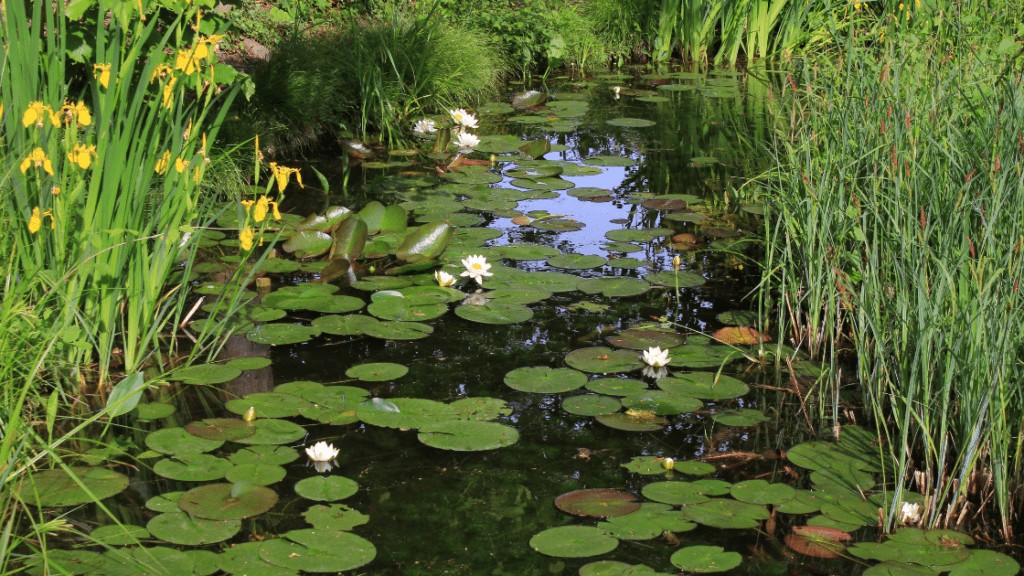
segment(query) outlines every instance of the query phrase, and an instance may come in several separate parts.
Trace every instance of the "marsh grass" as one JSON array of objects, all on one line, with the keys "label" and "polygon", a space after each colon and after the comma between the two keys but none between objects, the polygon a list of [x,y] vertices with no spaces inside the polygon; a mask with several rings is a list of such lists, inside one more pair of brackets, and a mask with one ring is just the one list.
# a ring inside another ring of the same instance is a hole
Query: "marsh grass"
[{"label": "marsh grass", "polygon": [[298,140],[309,141],[321,135],[350,135],[376,137],[386,144],[396,144],[406,139],[411,119],[448,108],[469,106],[496,88],[505,66],[492,44],[477,32],[454,29],[428,13],[415,13],[389,5],[371,19],[332,29],[320,30],[290,38],[276,47],[270,59],[255,72],[257,91],[249,114],[257,125],[272,128],[259,130],[266,140],[284,144]]},{"label": "marsh grass", "polygon": [[[994,523],[1009,541],[1023,496],[1019,479],[1024,471],[1024,396],[1020,355],[1024,342],[1024,300],[1020,294],[1024,207],[1024,89],[1006,54],[983,50],[950,50],[930,38],[891,30],[882,46],[864,47],[851,36],[834,65],[819,59],[789,79],[787,103],[780,112],[790,121],[777,150],[778,169],[770,180],[769,256],[762,293],[774,297],[779,337],[853,372],[882,440],[879,456],[894,463],[884,481],[889,488],[886,523],[893,528],[907,489],[924,494],[924,524],[957,527],[969,513],[980,522]],[[838,425],[840,382],[833,380],[822,391],[822,412]]]}]

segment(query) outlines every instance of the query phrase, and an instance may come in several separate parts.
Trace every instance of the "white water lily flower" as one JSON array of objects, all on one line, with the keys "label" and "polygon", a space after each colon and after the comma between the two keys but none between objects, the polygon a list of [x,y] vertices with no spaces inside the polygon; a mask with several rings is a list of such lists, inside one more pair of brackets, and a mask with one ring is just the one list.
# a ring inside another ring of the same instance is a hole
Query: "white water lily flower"
[{"label": "white water lily flower", "polygon": [[424,118],[416,122],[413,129],[416,134],[423,135],[431,134],[437,131],[434,119]]},{"label": "white water lily flower", "polygon": [[666,366],[670,362],[670,357],[667,349],[663,350],[659,347],[653,347],[643,351],[643,361],[652,367],[657,368]]},{"label": "white water lily flower", "polygon": [[460,150],[471,150],[480,144],[480,139],[476,136],[468,132],[460,132],[456,138],[456,144],[459,146]]},{"label": "white water lily flower", "polygon": [[470,277],[482,286],[484,276],[491,276],[494,274],[489,272],[491,266],[483,255],[471,255],[466,258],[462,259],[461,263],[465,266],[466,270],[459,275],[465,277]]},{"label": "white water lily flower", "polygon": [[668,376],[668,370],[664,367],[660,367],[644,366],[642,370],[642,376],[655,380]]},{"label": "white water lily flower", "polygon": [[434,277],[440,287],[449,287],[455,284],[456,278],[447,272],[442,270],[438,270],[434,272]]},{"label": "white water lily flower", "polygon": [[922,512],[920,504],[916,503],[912,504],[907,502],[903,502],[900,511],[900,522],[903,524],[915,524],[920,521]]},{"label": "white water lily flower", "polygon": [[464,109],[461,108],[457,109],[449,110],[451,117],[455,123],[465,128],[478,128],[478,121],[475,115],[469,113]]},{"label": "white water lily flower", "polygon": [[330,462],[337,458],[339,451],[333,445],[323,441],[319,441],[311,447],[307,447],[305,450],[308,456],[313,463],[322,462]]}]

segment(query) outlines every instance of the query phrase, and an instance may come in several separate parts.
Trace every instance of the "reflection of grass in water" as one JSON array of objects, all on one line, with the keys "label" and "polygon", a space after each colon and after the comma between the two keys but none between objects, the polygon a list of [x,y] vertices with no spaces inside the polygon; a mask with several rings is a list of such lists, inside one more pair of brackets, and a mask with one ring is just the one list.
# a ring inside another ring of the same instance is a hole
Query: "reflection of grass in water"
[{"label": "reflection of grass in water", "polygon": [[[1020,351],[1023,344],[1024,305],[1018,289],[1022,274],[1019,231],[1024,212],[1021,195],[1019,135],[1024,128],[1020,106],[1021,86],[998,76],[997,63],[975,55],[954,56],[908,34],[885,45],[882,51],[851,46],[840,67],[826,67],[795,82],[810,88],[788,102],[783,115],[796,119],[779,151],[780,171],[770,181],[777,208],[769,238],[774,263],[768,268],[763,289],[782,292],[777,326],[796,329],[795,338],[814,353],[829,355],[836,364],[843,350],[855,346],[858,376],[886,442],[881,450],[898,461],[897,491],[889,497],[889,526],[900,509],[902,488],[926,491],[932,500],[925,521],[956,522],[970,491],[981,490],[976,505],[991,497],[998,507],[1005,539],[1011,538],[1010,520],[1023,495],[1011,482],[1024,471],[1024,446],[1020,443],[1022,408]],[[992,486],[978,486],[975,474],[991,475]]]},{"label": "reflection of grass in water", "polygon": [[469,106],[494,87],[502,71],[502,64],[491,44],[477,33],[448,27],[429,15],[413,15],[390,9],[370,21],[293,37],[278,45],[269,61],[255,71],[257,90],[251,115],[266,139],[272,135],[277,142],[292,143],[327,133],[335,135],[351,132],[367,135],[379,135],[383,141],[393,144],[401,140],[413,121],[425,113],[435,113],[445,108]]}]

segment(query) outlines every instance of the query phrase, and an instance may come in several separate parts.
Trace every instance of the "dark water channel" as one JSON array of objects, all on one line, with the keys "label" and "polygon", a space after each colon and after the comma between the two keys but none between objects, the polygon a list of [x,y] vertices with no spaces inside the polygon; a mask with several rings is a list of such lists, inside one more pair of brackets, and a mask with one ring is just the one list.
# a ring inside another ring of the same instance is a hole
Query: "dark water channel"
[{"label": "dark water channel", "polygon": [[[179,396],[179,414],[156,423],[141,424],[135,434],[139,446],[148,431],[201,418],[230,416],[222,402],[296,380],[365,387],[373,399],[422,398],[446,402],[477,396],[505,400],[512,411],[496,420],[519,431],[518,442],[495,450],[460,452],[424,446],[415,432],[361,423],[327,425],[296,417],[309,436],[290,445],[298,449],[325,440],[341,450],[332,474],[354,479],[359,489],[342,503],[370,517],[351,530],[376,546],[376,559],[351,573],[379,575],[524,575],[575,574],[586,564],[604,559],[646,565],[656,572],[679,573],[668,559],[683,546],[714,545],[744,556],[733,574],[858,574],[864,569],[858,561],[813,559],[788,550],[782,539],[789,525],[806,522],[806,516],[780,514],[752,529],[699,527],[646,539],[621,539],[614,551],[583,558],[546,556],[530,548],[531,537],[549,528],[570,525],[596,526],[601,518],[572,516],[554,507],[555,497],[582,488],[611,488],[638,495],[652,481],[696,479],[672,471],[642,476],[623,467],[637,457],[664,457],[713,464],[712,478],[731,483],[755,478],[806,487],[806,478],[775,452],[811,438],[798,397],[784,390],[788,378],[743,359],[723,366],[720,373],[744,381],[751,390],[738,398],[704,401],[698,409],[668,416],[662,430],[630,433],[566,411],[562,400],[586,390],[555,394],[520,392],[505,385],[505,374],[522,367],[565,367],[565,356],[576,349],[608,345],[606,338],[638,325],[667,327],[697,343],[707,343],[705,335],[725,326],[721,312],[757,310],[750,293],[757,281],[759,210],[741,184],[767,166],[769,84],[730,72],[649,77],[605,76],[582,82],[559,80],[548,103],[586,102],[568,113],[556,106],[523,112],[481,113],[480,135],[510,134],[525,141],[547,139],[553,147],[543,158],[583,166],[590,157],[631,158],[630,166],[601,166],[601,174],[562,177],[575,186],[544,198],[520,200],[514,211],[505,208],[466,210],[479,215],[480,225],[499,232],[480,249],[493,265],[594,277],[640,278],[672,270],[672,258],[679,255],[682,271],[700,275],[704,285],[679,289],[658,284],[640,295],[619,297],[565,290],[529,306],[534,316],[528,321],[503,325],[480,324],[450,312],[428,322],[434,332],[417,341],[323,335],[301,344],[268,346],[234,338],[224,356],[268,356],[272,363],[223,386],[224,393],[192,387]],[[373,199],[392,205],[431,193],[435,160],[423,157],[399,165],[379,163],[353,167],[345,194],[336,180],[332,198],[291,193],[293,205],[343,204],[357,210]],[[243,522],[241,532],[226,543],[204,547],[218,554],[234,545],[261,541],[308,526],[302,515],[312,502],[294,494],[293,484],[316,473],[303,457],[287,465],[287,477],[271,486],[281,499],[270,511]],[[145,526],[154,513],[140,505],[156,495],[197,485],[159,478],[143,468],[113,507],[126,521]],[[563,254],[598,255],[610,261],[593,269],[565,271],[537,259],[500,258],[500,246],[523,243],[551,247]],[[382,382],[358,382],[344,374],[354,365],[389,361],[409,367],[406,375]],[[512,222],[513,215],[565,215],[586,225],[578,230],[545,230]],[[768,420],[755,425],[731,426],[714,421],[714,414],[739,408],[762,411]],[[605,236],[611,231],[668,228],[669,234],[635,242],[635,250]],[[645,200],[691,194],[686,210],[662,208]],[[513,168],[520,159],[510,153],[496,153],[495,175]],[[292,573],[287,570],[234,564],[231,573]],[[309,275],[270,275],[276,287],[315,279]],[[336,173],[340,162],[335,157],[312,163],[326,174]],[[589,199],[569,194],[583,186],[608,190]],[[320,314],[296,312],[290,321],[307,323]],[[341,293],[369,300],[369,293],[344,286]],[[621,126],[620,118],[648,120],[639,126]],[[609,377],[642,379],[638,370]],[[493,187],[513,187],[507,174]],[[649,574],[609,569],[601,574]],[[470,158],[488,159],[491,153],[475,151]],[[637,259],[625,266],[615,266],[617,259]],[[718,372],[720,361],[701,368]]]}]

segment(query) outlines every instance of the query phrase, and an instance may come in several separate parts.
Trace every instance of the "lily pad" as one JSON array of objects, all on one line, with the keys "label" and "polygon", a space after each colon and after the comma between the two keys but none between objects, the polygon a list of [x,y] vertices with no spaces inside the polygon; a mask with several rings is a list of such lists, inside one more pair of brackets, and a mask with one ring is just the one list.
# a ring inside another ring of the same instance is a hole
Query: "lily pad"
[{"label": "lily pad", "polygon": [[678,568],[686,572],[701,573],[714,573],[728,571],[740,565],[743,557],[737,552],[726,552],[722,547],[714,546],[689,546],[676,551],[670,558],[670,562]]},{"label": "lily pad", "polygon": [[585,394],[572,396],[565,398],[562,403],[562,407],[567,413],[584,416],[594,416],[618,412],[622,407],[621,402],[617,399],[612,397],[594,394]]},{"label": "lily pad", "polygon": [[595,418],[597,422],[614,429],[633,432],[651,432],[661,430],[670,423],[664,418],[656,416],[653,413],[640,415],[622,412],[612,414],[600,415]]},{"label": "lily pad", "polygon": [[624,277],[606,277],[602,278],[592,278],[580,280],[577,284],[577,289],[588,294],[601,294],[607,297],[627,297],[639,295],[645,293],[650,290],[651,286],[646,282],[640,279]]},{"label": "lily pad", "polygon": [[749,388],[746,384],[731,376],[706,372],[695,372],[684,374],[679,374],[673,377],[664,377],[657,380],[656,385],[663,390],[677,394],[705,400],[719,400],[736,398],[749,392]]},{"label": "lily pad", "polygon": [[635,328],[623,331],[618,334],[607,337],[606,341],[610,344],[619,348],[624,348],[632,350],[646,350],[652,347],[667,349],[683,344],[686,338],[674,331],[656,328],[645,329]]},{"label": "lily pad", "polygon": [[250,445],[265,444],[273,445],[278,444],[287,444],[295,442],[304,437],[306,433],[303,427],[290,421],[277,419],[258,419],[253,424],[255,432],[250,436],[237,440],[237,442]]},{"label": "lily pad", "polygon": [[603,374],[633,371],[642,367],[643,363],[634,351],[620,350],[614,350],[608,347],[596,346],[575,350],[566,356],[565,361],[571,367],[584,372]]},{"label": "lily pad", "polygon": [[259,556],[260,547],[263,542],[243,542],[226,548],[218,556],[218,567],[233,576],[299,576],[299,572],[275,565],[265,561]]},{"label": "lily pad", "polygon": [[231,463],[237,465],[261,463],[272,465],[283,465],[294,461],[299,457],[299,453],[292,448],[284,446],[266,445],[256,445],[246,447],[232,453],[228,458]]},{"label": "lily pad", "polygon": [[361,421],[372,425],[391,428],[406,429],[418,429],[441,420],[447,420],[455,418],[455,411],[450,405],[432,400],[415,398],[393,398],[388,400],[374,399],[363,402],[357,407],[357,415]]},{"label": "lily pad", "polygon": [[314,326],[305,326],[289,323],[272,323],[255,326],[246,333],[246,338],[250,341],[258,344],[281,345],[300,343],[308,341],[320,334],[321,330]]},{"label": "lily pad", "polygon": [[644,382],[640,380],[629,378],[622,378],[608,377],[606,378],[598,378],[587,382],[585,386],[587,390],[600,394],[612,396],[627,396],[642,392],[648,389],[648,385]]},{"label": "lily pad", "polygon": [[190,423],[184,428],[188,433],[208,440],[221,441],[232,441],[252,435],[256,431],[250,423],[240,419],[230,418],[211,418]]},{"label": "lily pad", "polygon": [[366,524],[369,520],[369,516],[342,504],[336,504],[326,505],[318,504],[310,507],[303,515],[307,522],[317,529],[331,531],[348,531],[355,527]]},{"label": "lily pad", "polygon": [[730,491],[731,496],[739,501],[754,504],[769,504],[776,505],[781,504],[795,497],[796,493],[795,489],[787,484],[777,483],[770,483],[762,478],[738,482],[733,485]]},{"label": "lily pad", "polygon": [[463,319],[483,324],[501,325],[525,322],[533,317],[533,311],[524,305],[506,302],[493,301],[482,305],[462,305],[455,308],[455,314]]},{"label": "lily pad", "polygon": [[719,412],[713,415],[713,420],[718,423],[729,426],[743,426],[745,427],[754,426],[770,420],[761,410],[749,409],[736,409]]},{"label": "lily pad", "polygon": [[665,228],[655,228],[653,229],[621,229],[611,230],[605,233],[605,237],[610,240],[617,242],[648,242],[663,237],[672,235],[672,230]]},{"label": "lily pad", "polygon": [[185,546],[200,546],[228,540],[239,532],[241,528],[241,523],[239,519],[213,520],[194,517],[180,511],[160,514],[150,519],[147,525],[148,530],[157,538],[168,543]]},{"label": "lily pad", "polygon": [[361,381],[368,382],[378,382],[395,380],[407,374],[409,370],[406,366],[400,364],[384,362],[371,363],[354,366],[345,371],[345,375],[350,378],[355,378]]},{"label": "lily pad", "polygon": [[424,338],[428,336],[433,332],[433,328],[428,324],[417,322],[385,321],[368,322],[361,327],[362,332],[368,336],[380,339],[389,340],[412,340]]},{"label": "lily pad", "polygon": [[645,119],[625,117],[607,120],[606,123],[613,126],[624,127],[637,128],[650,127],[656,125],[655,121]]},{"label": "lily pad", "polygon": [[521,367],[508,372],[504,378],[504,383],[511,388],[519,391],[548,394],[553,394],[575,390],[587,384],[587,377],[583,372],[567,368],[531,367]]},{"label": "lily pad", "polygon": [[583,489],[562,494],[556,498],[554,504],[561,511],[577,516],[603,518],[626,515],[639,509],[641,504],[636,501],[636,495],[613,489]]},{"label": "lily pad", "polygon": [[584,158],[582,161],[584,164],[593,166],[608,167],[614,166],[621,167],[629,167],[637,165],[637,161],[631,158],[621,156],[601,155]]},{"label": "lily pad", "polygon": [[506,401],[498,398],[480,397],[467,397],[448,404],[454,411],[456,418],[462,419],[482,421],[487,420],[492,420],[503,416],[507,416],[512,413],[512,409]]},{"label": "lily pad", "polygon": [[140,526],[129,524],[107,524],[109,525],[99,526],[89,533],[90,540],[105,546],[117,546],[138,545],[140,540],[150,538],[151,534],[149,530]]},{"label": "lily pad", "polygon": [[644,564],[629,564],[617,561],[603,560],[589,563],[581,567],[579,571],[579,576],[671,576],[668,574],[657,572]]},{"label": "lily pad", "polygon": [[666,504],[651,502],[645,502],[635,511],[628,514],[611,518],[606,522],[599,523],[598,527],[618,538],[628,540],[648,540],[662,536],[666,532],[685,532],[695,529],[698,525],[685,519],[679,511]]},{"label": "lily pad", "polygon": [[612,551],[618,546],[619,540],[608,535],[602,530],[589,526],[562,526],[545,530],[533,536],[528,543],[536,551],[549,556],[565,558],[581,558],[599,555]]},{"label": "lily pad", "polygon": [[570,217],[548,217],[544,218],[539,218],[531,222],[530,227],[540,230],[555,232],[570,232],[580,230],[585,227],[585,223],[574,219]]},{"label": "lily pad", "polygon": [[[19,499],[29,503],[35,503],[42,507],[57,506],[73,506],[101,500],[119,493],[128,487],[128,478],[122,474],[104,468],[75,466],[66,471],[62,469],[54,469],[31,473],[18,483],[16,489]],[[85,490],[80,486],[78,482],[83,483]],[[71,475],[78,479],[77,483]]]},{"label": "lily pad", "polygon": [[254,392],[242,398],[232,399],[225,403],[226,410],[239,415],[243,415],[252,407],[255,411],[257,416],[261,418],[282,418],[298,416],[311,402],[297,395],[272,392]]},{"label": "lily pad", "polygon": [[245,371],[262,369],[270,366],[272,362],[270,358],[261,356],[252,356],[248,357],[241,357],[233,358],[225,364],[232,367]]},{"label": "lily pad", "polygon": [[682,511],[685,517],[700,524],[716,528],[731,529],[739,529],[756,528],[761,520],[767,520],[769,516],[767,509],[763,506],[741,502],[736,500],[718,498],[702,503],[684,507]]},{"label": "lily pad", "polygon": [[553,267],[572,270],[583,270],[597,268],[608,262],[606,258],[594,255],[574,254],[561,254],[547,259],[547,264]]},{"label": "lily pad", "polygon": [[191,434],[185,428],[174,427],[165,428],[152,432],[146,436],[145,443],[148,448],[164,454],[176,455],[191,454],[198,454],[212,451],[223,445],[224,439],[207,439]]},{"label": "lily pad", "polygon": [[259,557],[274,565],[293,570],[314,573],[338,573],[363,566],[371,562],[376,556],[376,549],[371,542],[350,532],[340,531],[323,531],[314,529],[289,531],[280,538],[263,541],[259,549]]},{"label": "lily pad", "polygon": [[261,486],[248,486],[226,483],[216,483],[203,485],[185,492],[179,499],[179,508],[194,517],[215,520],[238,520],[259,515],[273,508],[278,500],[278,494],[269,488]]},{"label": "lily pad", "polygon": [[168,375],[168,380],[179,382],[186,384],[203,385],[224,383],[234,379],[242,374],[242,370],[225,364],[197,364],[181,369],[175,371]]},{"label": "lily pad", "polygon": [[328,502],[342,500],[356,494],[359,487],[357,482],[348,478],[336,475],[324,476],[317,475],[305,478],[296,483],[295,488],[296,493],[305,498],[316,501]]},{"label": "lily pad", "polygon": [[141,421],[148,421],[162,419],[174,414],[176,407],[172,404],[157,402],[150,402],[148,403],[141,403],[136,406],[137,418]]},{"label": "lily pad", "polygon": [[1011,557],[1002,553],[990,550],[972,550],[968,558],[960,562],[946,566],[950,571],[948,576],[1012,576],[1018,574],[1021,566]]},{"label": "lily pad", "polygon": [[[731,347],[718,345],[708,345],[688,343],[670,350],[671,358],[669,365],[673,367],[681,367],[694,369],[703,368],[717,368],[744,359],[743,353]],[[688,339],[692,342],[695,338]]]},{"label": "lily pad", "polygon": [[236,465],[225,473],[225,479],[231,482],[236,483],[247,482],[253,485],[264,486],[275,484],[284,479],[287,474],[286,469],[281,466],[263,463],[250,463],[244,464]]},{"label": "lily pad", "polygon": [[183,454],[170,458],[161,459],[154,464],[153,472],[158,475],[173,480],[196,482],[209,481],[223,478],[232,465],[228,460],[207,454]]},{"label": "lily pad", "polygon": [[495,449],[511,445],[518,441],[519,434],[516,429],[506,425],[493,422],[466,420],[451,420],[438,422],[420,427],[418,437],[419,441],[426,445],[436,448],[457,451],[478,451]]},{"label": "lily pad", "polygon": [[700,409],[703,405],[701,401],[694,398],[660,390],[648,390],[643,392],[623,397],[620,401],[625,408],[652,412],[659,416],[667,416],[693,412]]}]

